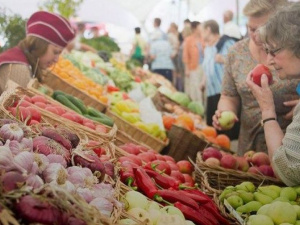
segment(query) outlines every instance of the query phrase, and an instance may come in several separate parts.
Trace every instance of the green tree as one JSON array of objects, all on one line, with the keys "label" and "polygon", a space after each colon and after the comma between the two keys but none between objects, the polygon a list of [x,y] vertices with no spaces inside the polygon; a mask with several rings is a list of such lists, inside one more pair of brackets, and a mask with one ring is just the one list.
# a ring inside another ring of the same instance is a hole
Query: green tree
[{"label": "green tree", "polygon": [[50,12],[57,13],[69,19],[70,17],[75,16],[83,0],[46,0],[39,6],[40,10],[45,10]]},{"label": "green tree", "polygon": [[16,46],[19,42],[21,40],[26,37],[25,25],[26,27],[26,22],[20,15],[16,14],[9,13],[7,10],[1,8],[0,13],[0,36],[1,36],[5,39],[5,43],[4,46],[0,46],[0,52],[1,52],[9,48]]}]

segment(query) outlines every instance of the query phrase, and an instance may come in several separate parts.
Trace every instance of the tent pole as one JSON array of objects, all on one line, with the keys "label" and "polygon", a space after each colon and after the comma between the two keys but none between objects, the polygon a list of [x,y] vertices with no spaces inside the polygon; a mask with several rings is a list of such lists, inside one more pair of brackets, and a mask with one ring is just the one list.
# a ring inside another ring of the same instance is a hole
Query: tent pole
[{"label": "tent pole", "polygon": [[236,9],[237,21],[237,25],[239,25],[239,0],[236,0]]}]

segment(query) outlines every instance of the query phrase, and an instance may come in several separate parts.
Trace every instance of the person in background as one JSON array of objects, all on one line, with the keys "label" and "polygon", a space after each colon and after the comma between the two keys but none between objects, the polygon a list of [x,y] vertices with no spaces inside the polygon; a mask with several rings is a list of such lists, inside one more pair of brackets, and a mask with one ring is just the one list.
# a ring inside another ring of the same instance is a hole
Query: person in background
[{"label": "person in background", "polygon": [[233,22],[233,12],[230,10],[228,10],[224,12],[223,16],[224,26],[224,30],[223,34],[236,39],[236,41],[241,39],[242,37],[239,28],[236,23]]},{"label": "person in background", "polygon": [[182,91],[182,92],[186,91],[184,90],[185,78],[184,80],[185,74],[185,70],[183,60],[183,51],[185,40],[186,38],[192,34],[191,28],[187,27],[184,27],[179,37],[180,47],[179,46],[178,57],[178,72],[177,85],[176,87],[178,91]]},{"label": "person in background", "polygon": [[205,42],[204,58],[203,65],[204,74],[203,78],[201,82],[202,87],[206,87],[206,93],[207,99],[206,103],[207,107],[206,112],[206,119],[207,125],[212,126],[212,117],[217,109],[217,105],[220,98],[221,89],[224,71],[223,65],[224,61],[229,49],[235,42],[231,39],[222,39],[220,36],[219,27],[218,23],[214,20],[209,20],[204,22],[202,26],[202,35]]},{"label": "person in background", "polygon": [[201,24],[197,21],[193,21],[191,25],[192,34],[185,39],[183,49],[183,60],[185,67],[185,75],[184,80],[185,86],[184,84],[185,93],[188,94],[193,101],[203,102],[203,97],[202,92],[200,88],[200,83],[202,79],[203,74],[203,70],[201,65],[203,61],[204,55],[204,46],[203,42],[201,38]]},{"label": "person in background", "polygon": [[[268,85],[268,78],[264,74],[261,79],[261,87],[255,84],[252,80],[251,72],[249,73],[246,82],[259,106],[266,141],[270,160],[275,173],[287,186],[293,186],[300,185],[300,139],[299,135],[300,125],[300,104],[298,103],[295,108],[292,123],[287,127],[285,135],[282,129],[277,111],[278,98],[271,89],[274,84]],[[281,9],[272,17],[268,21],[259,31],[261,40],[264,44],[267,56],[267,63],[277,71],[280,79],[287,79],[295,86],[299,84],[300,72],[300,45],[299,41],[300,33],[300,2],[295,2],[286,7]]]},{"label": "person in background", "polygon": [[189,19],[185,19],[184,22],[184,28],[186,28],[186,27],[191,29],[191,21]]},{"label": "person in background", "polygon": [[141,33],[141,31],[140,27],[136,27],[135,30],[135,37],[133,42],[132,47],[130,54],[131,58],[137,60],[143,65],[146,52],[147,52],[147,44],[145,40],[142,37],[140,33]]},{"label": "person in background", "polygon": [[171,57],[172,59],[172,48],[170,44],[167,40],[163,38],[162,33],[158,31],[152,35],[151,45],[150,48],[150,58],[152,61],[151,66],[151,70],[155,73],[161,74],[163,76],[171,82],[172,82],[173,78],[172,75],[172,71],[174,67]]},{"label": "person in background", "polygon": [[[247,87],[246,80],[247,74],[258,64],[267,64],[267,55],[257,35],[257,29],[266,23],[272,14],[280,7],[286,4],[286,0],[276,0],[272,1],[266,0],[250,0],[244,9],[244,15],[248,17],[248,27],[249,37],[238,42],[231,48],[227,56],[224,73],[221,96],[218,107],[213,118],[213,124],[218,130],[222,129],[219,124],[218,119],[223,111],[232,111],[236,116],[237,120],[239,116],[240,128],[238,143],[238,155],[242,155],[247,151],[252,150],[266,152],[267,150],[263,128],[261,126],[261,115],[258,103]],[[291,121],[292,111],[293,107],[297,104],[299,98],[296,92],[296,83],[288,80],[280,80],[275,70],[271,70],[273,75],[274,83],[270,88],[274,96],[276,103],[276,109],[277,119],[280,126],[284,131]]]},{"label": "person in background", "polygon": [[156,38],[158,32],[159,34],[160,32],[160,34],[163,39],[167,39],[167,35],[162,31],[160,27],[161,25],[161,19],[159,18],[155,18],[153,23],[154,29],[154,30],[150,36],[150,41]]},{"label": "person in background", "polygon": [[70,41],[74,39],[75,35],[75,32],[68,21],[64,18],[62,16],[44,11],[40,11],[31,15],[26,24],[26,37],[15,47],[3,52],[0,56],[0,94],[11,84],[15,85],[16,84],[23,87],[26,87],[28,83],[32,78],[36,78],[41,81],[43,76],[43,71],[50,67],[57,62],[61,53]]},{"label": "person in background", "polygon": [[172,60],[174,65],[173,76],[173,85],[176,86],[178,75],[178,60],[179,42],[179,36],[178,27],[175,23],[171,23],[169,28],[168,31],[168,40],[172,48]]}]

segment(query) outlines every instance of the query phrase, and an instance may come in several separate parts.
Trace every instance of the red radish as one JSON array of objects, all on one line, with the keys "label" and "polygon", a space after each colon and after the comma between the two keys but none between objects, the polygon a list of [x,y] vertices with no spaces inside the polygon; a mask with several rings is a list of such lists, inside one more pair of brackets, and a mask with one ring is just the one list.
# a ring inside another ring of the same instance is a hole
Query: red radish
[{"label": "red radish", "polygon": [[42,200],[42,198],[35,197],[28,195],[22,197],[17,201],[15,205],[16,215],[25,220],[28,224],[35,223],[39,223],[49,225],[55,224],[56,218],[60,217],[60,213],[58,209],[54,208],[51,204],[47,202]]},{"label": "red radish", "polygon": [[32,102],[30,97],[26,95],[24,95],[23,99],[30,103],[34,103]]},{"label": "red radish", "polygon": [[29,107],[33,104],[29,102],[23,99],[23,100],[20,101],[19,106],[22,106],[26,108],[27,107]]},{"label": "red radish", "polygon": [[110,157],[106,155],[102,155],[101,154],[100,159],[102,162],[109,161],[110,159]]},{"label": "red radish", "polygon": [[83,123],[83,125],[93,130],[97,129],[96,128],[96,125],[92,122],[85,122],[87,123]]},{"label": "red radish", "polygon": [[83,117],[83,123],[88,123],[86,122],[90,123],[94,123],[92,122],[94,121],[87,118]]},{"label": "red radish", "polygon": [[109,161],[104,161],[106,162],[103,162],[105,169],[105,173],[114,179],[115,175],[114,166],[114,164]]},{"label": "red radish", "polygon": [[28,125],[30,126],[35,125],[41,123],[35,120],[31,120],[29,124]]},{"label": "red radish", "polygon": [[76,119],[73,114],[72,114],[68,112],[65,113],[60,116],[64,118],[65,118],[74,122],[76,122]]},{"label": "red radish", "polygon": [[44,103],[40,102],[36,102],[33,104],[43,109],[44,109],[48,106]]},{"label": "red radish", "polygon": [[77,114],[78,113],[73,113],[74,119],[75,117],[75,122],[80,123],[78,124],[83,124],[83,117]]},{"label": "red radish", "polygon": [[0,177],[2,186],[3,186],[3,190],[7,192],[15,189],[19,189],[22,185],[24,185],[26,180],[24,176],[23,177],[21,173],[14,171],[10,171],[5,173]]},{"label": "red radish", "polygon": [[57,115],[59,115],[58,110],[57,111],[56,107],[50,106],[46,106],[45,110],[46,110]]},{"label": "red radish", "polygon": [[31,106],[26,108],[30,111],[30,112],[32,116],[32,120],[34,120],[40,122],[41,120],[41,113],[35,108]]},{"label": "red radish", "polygon": [[58,113],[58,115],[61,115],[65,113],[66,111],[66,110],[59,106],[54,106],[54,109],[55,107]]},{"label": "red radish", "polygon": [[48,101],[47,100],[44,96],[38,95],[31,97],[31,101],[34,103],[39,102],[47,104]]},{"label": "red radish", "polygon": [[94,129],[98,132],[103,133],[107,133],[107,128],[103,125],[99,125],[101,124],[97,125],[96,124],[96,129]]},{"label": "red radish", "polygon": [[60,144],[68,150],[71,150],[72,148],[71,142],[63,136],[64,135],[59,134],[57,130],[52,128],[46,128],[42,129],[42,135],[49,138],[53,139],[55,141]]},{"label": "red radish", "polygon": [[191,175],[187,174],[183,174],[185,181],[185,183],[195,183],[194,180]]},{"label": "red radish", "polygon": [[53,140],[47,137],[42,136],[38,136],[33,139],[33,149],[36,153],[37,152],[41,153],[45,155],[54,154],[62,155],[68,163],[70,160],[70,151],[68,150],[60,144]]},{"label": "red radish", "polygon": [[29,110],[26,108],[21,106],[16,108],[16,107],[11,108],[7,109],[12,113],[12,115],[15,117],[19,119],[23,122],[27,121],[26,125],[30,124],[31,118],[31,114]]}]

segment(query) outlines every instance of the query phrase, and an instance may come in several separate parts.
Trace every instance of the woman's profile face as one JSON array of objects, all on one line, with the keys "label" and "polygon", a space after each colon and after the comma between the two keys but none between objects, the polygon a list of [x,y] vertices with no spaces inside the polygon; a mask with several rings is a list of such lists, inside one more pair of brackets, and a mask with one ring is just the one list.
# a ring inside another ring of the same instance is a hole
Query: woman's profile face
[{"label": "woman's profile face", "polygon": [[248,32],[250,39],[258,46],[262,46],[262,44],[259,38],[258,29],[260,27],[266,23],[269,17],[268,13],[267,15],[266,15],[259,17],[254,17],[250,16],[248,19],[248,25],[247,23]]},{"label": "woman's profile face", "polygon": [[46,53],[42,56],[40,57],[39,64],[40,68],[45,69],[52,66],[53,64],[57,63],[60,55],[63,49],[60,47],[56,46],[52,44],[49,44]]}]

